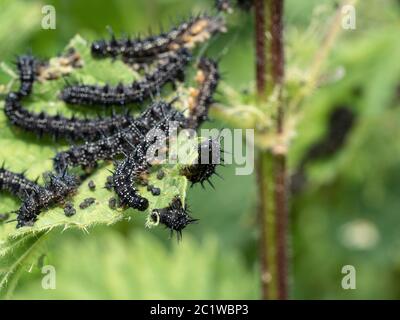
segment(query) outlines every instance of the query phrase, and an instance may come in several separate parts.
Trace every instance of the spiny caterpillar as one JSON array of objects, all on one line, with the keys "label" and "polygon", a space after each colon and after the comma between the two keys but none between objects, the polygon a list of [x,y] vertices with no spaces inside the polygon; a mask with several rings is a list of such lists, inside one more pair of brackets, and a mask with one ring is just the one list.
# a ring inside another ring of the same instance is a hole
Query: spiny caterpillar
[{"label": "spiny caterpillar", "polygon": [[123,106],[131,103],[140,102],[157,92],[167,83],[178,79],[182,80],[182,76],[185,68],[191,59],[191,55],[189,51],[185,49],[180,50],[169,54],[163,59],[161,59],[154,71],[145,75],[143,79],[128,85],[120,83],[116,87],[91,85],[77,85],[64,88],[61,93],[61,99],[70,104],[87,105],[98,105],[107,106],[114,105]]},{"label": "spiny caterpillar", "polygon": [[37,76],[38,72],[38,67],[40,63],[36,58],[31,55],[22,55],[17,57],[16,63],[19,75],[20,82],[20,86],[18,94],[22,96],[28,96],[32,92],[33,84]]},{"label": "spiny caterpillar", "polygon": [[55,205],[64,203],[66,199],[75,193],[79,185],[78,179],[74,176],[69,175],[65,173],[58,175],[50,173],[45,177],[45,187],[38,187],[26,198],[17,213],[17,228],[25,226],[31,226],[36,221],[39,214],[50,207]]},{"label": "spiny caterpillar", "polygon": [[110,117],[94,119],[79,119],[74,117],[68,118],[58,115],[51,116],[43,112],[38,114],[26,110],[21,104],[19,94],[12,92],[7,95],[4,108],[6,116],[12,124],[30,132],[36,133],[40,137],[46,134],[56,138],[65,138],[73,141],[82,140],[93,141],[105,135],[113,134],[132,123],[133,119],[128,113],[122,115],[114,114]]},{"label": "spiny caterpillar", "polygon": [[66,54],[51,60],[52,61],[42,61],[29,54],[18,56],[16,62],[20,82],[20,86],[17,93],[21,96],[27,96],[31,94],[34,82],[37,80],[41,82],[48,80],[52,80],[57,79],[64,75],[69,74],[73,69],[82,67],[82,63],[80,55],[76,52],[74,48],[70,48]]},{"label": "spiny caterpillar", "polygon": [[160,209],[154,209],[150,216],[152,223],[157,224],[161,223],[171,230],[171,236],[175,230],[177,234],[178,240],[182,238],[182,231],[188,224],[195,223],[199,219],[194,219],[189,215],[187,207],[182,205],[182,201],[179,197],[175,197],[172,201],[168,207]]},{"label": "spiny caterpillar", "polygon": [[105,58],[109,57],[113,58],[121,56],[124,62],[132,64],[144,61],[152,61],[162,54],[172,51],[176,51],[182,48],[193,48],[196,44],[207,40],[216,33],[225,31],[224,21],[219,17],[210,17],[206,15],[202,15],[194,17],[165,33],[143,39],[132,39],[128,38],[122,39],[116,39],[113,35],[110,41],[100,40],[93,42],[91,48],[91,52],[94,57],[101,58]]},{"label": "spiny caterpillar", "polygon": [[136,181],[140,176],[142,174],[146,172],[149,167],[149,165],[146,159],[146,143],[138,144],[133,151],[127,155],[125,159],[117,163],[115,172],[113,175],[113,181],[114,189],[119,198],[120,206],[133,208],[143,212],[148,208],[149,204],[148,200],[140,195],[137,189],[134,185]]},{"label": "spiny caterpillar", "polygon": [[64,170],[69,166],[95,167],[97,162],[101,160],[113,160],[117,155],[121,155],[126,150],[130,150],[132,145],[137,145],[151,129],[166,126],[169,121],[176,121],[180,123],[184,121],[184,116],[169,104],[161,101],[154,103],[126,128],[112,135],[104,137],[94,142],[87,142],[82,145],[72,147],[68,150],[57,154],[54,159],[54,169],[59,172]]},{"label": "spiny caterpillar", "polygon": [[213,96],[216,90],[220,76],[219,77],[218,66],[216,62],[210,59],[206,58],[202,58],[199,63],[198,67],[198,71],[196,76],[196,80],[199,86],[199,89],[192,89],[191,96],[189,99],[189,107],[188,128],[197,128],[200,124],[208,119],[208,111],[210,106],[213,102]]},{"label": "spiny caterpillar", "polygon": [[58,175],[51,173],[44,174],[45,182],[45,186],[43,187],[32,181],[25,178],[23,174],[18,174],[2,168],[0,170],[0,190],[6,190],[23,200],[23,203],[17,211],[17,228],[25,226],[33,225],[40,213],[51,206],[62,203],[65,199],[73,194],[77,189],[79,183],[76,177],[70,176],[65,173]]},{"label": "spiny caterpillar", "polygon": [[221,150],[219,141],[212,139],[208,139],[198,144],[198,156],[197,160],[195,164],[185,166],[180,170],[180,174],[185,176],[192,184],[199,183],[203,186],[204,182],[207,181],[213,188],[213,185],[210,179],[214,174],[218,176],[216,172],[216,168],[218,164],[221,164]]},{"label": "spiny caterpillar", "polygon": [[5,169],[3,164],[0,170],[0,190],[5,190],[9,192],[13,195],[21,199],[25,199],[27,197],[38,188],[37,183],[30,180],[25,177],[23,173],[15,173]]},{"label": "spiny caterpillar", "polygon": [[356,116],[350,108],[346,106],[337,106],[332,112],[329,117],[328,126],[326,134],[319,140],[310,146],[310,148],[306,151],[299,164],[298,167],[291,177],[291,192],[295,194],[301,192],[307,181],[306,170],[306,166],[313,161],[322,159],[333,155],[341,149],[345,143],[348,136],[353,128]]}]

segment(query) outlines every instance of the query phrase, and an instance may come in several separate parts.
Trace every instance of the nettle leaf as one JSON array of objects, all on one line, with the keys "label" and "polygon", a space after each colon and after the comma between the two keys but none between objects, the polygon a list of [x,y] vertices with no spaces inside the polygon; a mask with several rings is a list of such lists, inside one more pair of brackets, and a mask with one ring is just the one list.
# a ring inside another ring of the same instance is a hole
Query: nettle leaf
[{"label": "nettle leaf", "polygon": [[[71,200],[76,210],[76,214],[71,217],[66,217],[62,207],[56,207],[42,213],[38,218],[33,227],[24,227],[16,230],[16,222],[0,224],[0,253],[4,258],[11,254],[15,259],[1,258],[5,265],[2,267],[6,275],[4,279],[9,279],[11,274],[18,274],[12,271],[14,263],[23,264],[25,260],[19,260],[26,251],[35,249],[37,242],[36,237],[42,239],[42,235],[55,228],[62,230],[74,227],[84,230],[96,224],[104,224],[109,225],[129,216],[135,210],[109,209],[109,199],[116,194],[104,188],[107,177],[113,169],[113,163],[106,162],[101,164],[87,180],[80,187],[77,194]],[[52,159],[57,151],[68,148],[68,144],[64,141],[54,141],[50,138],[39,139],[32,134],[9,125],[5,115],[1,111],[0,116],[0,161],[5,163],[6,168],[15,172],[21,172],[26,170],[26,176],[32,180],[40,176],[39,183],[43,183],[42,173],[52,170]],[[68,76],[68,82],[78,82],[115,85],[119,82],[130,83],[140,76],[120,61],[102,60],[96,60],[91,58],[89,45],[81,36],[76,36],[71,41],[65,51],[73,47],[82,59],[83,67],[75,70]],[[94,116],[100,113],[105,115],[110,113],[100,108],[91,110],[87,107],[79,106],[68,106],[58,98],[61,89],[65,86],[66,80],[61,76],[59,79],[35,83],[33,95],[23,101],[24,107],[36,112],[43,111],[49,114],[59,113],[66,116]],[[186,198],[187,181],[185,177],[179,175],[179,165],[164,165],[165,177],[161,180],[156,178],[156,170],[149,175],[149,184],[161,189],[161,196],[154,196],[144,187],[140,187],[140,192],[148,199],[150,204],[148,212],[155,208],[162,208],[167,206],[175,196],[179,195],[182,200]],[[10,212],[17,209],[20,205],[20,201],[2,191],[0,205],[0,212]],[[79,204],[87,197],[92,197],[96,199],[95,204],[85,209],[80,209]],[[13,245],[17,240],[24,244],[24,250],[16,251]],[[92,179],[98,187],[93,191],[89,190],[88,183]],[[52,58],[49,64],[57,70],[57,58]],[[131,111],[140,112],[140,106],[133,106]],[[191,156],[187,155],[188,159],[194,159],[194,152]],[[16,214],[12,213],[10,219],[14,219]]]},{"label": "nettle leaf", "polygon": [[44,232],[39,233],[7,240],[1,240],[0,245],[0,297],[7,299],[11,297],[16,287],[19,278],[23,271],[30,271],[41,255],[46,250],[45,241],[48,235]]}]

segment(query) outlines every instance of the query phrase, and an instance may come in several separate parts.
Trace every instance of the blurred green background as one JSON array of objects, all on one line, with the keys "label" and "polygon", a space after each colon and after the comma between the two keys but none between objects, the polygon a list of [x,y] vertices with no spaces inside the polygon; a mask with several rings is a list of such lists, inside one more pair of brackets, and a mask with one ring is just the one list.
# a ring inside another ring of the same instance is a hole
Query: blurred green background
[{"label": "blurred green background", "polygon": [[[324,136],[332,109],[344,105],[356,115],[356,121],[343,146],[331,155],[308,163],[306,167],[308,182],[300,193],[293,196],[290,209],[292,270],[292,297],[300,299],[366,299],[400,298],[400,200],[400,126],[400,43],[398,39],[400,23],[400,1],[390,0],[358,1],[356,30],[344,31],[325,64],[326,82],[302,106],[303,113],[290,156],[291,171],[295,171],[307,150]],[[57,290],[42,290],[40,272],[37,267],[24,274],[13,297],[19,299],[90,299],[105,298],[136,299],[155,298],[256,299],[260,297],[257,250],[256,189],[255,176],[235,176],[233,165],[218,169],[224,180],[215,180],[216,190],[193,187],[188,198],[194,216],[200,219],[200,223],[186,228],[181,244],[169,239],[167,231],[161,228],[146,230],[142,216],[110,227],[95,227],[87,234],[70,230],[53,236],[43,263],[55,266],[57,273]],[[150,28],[156,32],[161,24],[167,29],[172,23],[213,6],[212,0],[158,0],[59,0],[45,1],[0,0],[0,60],[9,63],[19,54],[30,51],[41,57],[53,56],[60,52],[76,33],[90,40],[108,36],[105,26],[110,25],[116,34],[146,32]],[[288,79],[307,71],[337,5],[337,1],[287,0],[285,13]],[[249,14],[238,12],[229,19],[229,32],[212,40],[207,51],[210,56],[220,57],[224,80],[238,91],[252,89],[254,76],[253,41],[253,20]],[[343,290],[341,286],[343,265],[353,265],[357,272],[357,290]],[[57,29],[41,30],[42,8],[47,3],[56,8]],[[1,84],[7,79],[2,72],[0,76]],[[213,122],[220,128],[224,123]]]}]

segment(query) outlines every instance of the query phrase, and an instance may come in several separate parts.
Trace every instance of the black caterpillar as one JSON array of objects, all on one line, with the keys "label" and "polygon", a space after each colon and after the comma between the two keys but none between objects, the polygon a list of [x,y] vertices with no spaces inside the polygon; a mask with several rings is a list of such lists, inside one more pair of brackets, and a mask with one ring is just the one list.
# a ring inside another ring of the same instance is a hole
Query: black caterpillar
[{"label": "black caterpillar", "polygon": [[32,92],[33,84],[37,77],[38,67],[40,63],[34,56],[30,55],[22,55],[17,57],[16,65],[18,70],[20,82],[20,87],[18,93],[22,96],[28,96]]},{"label": "black caterpillar", "polygon": [[132,103],[141,102],[145,99],[156,93],[167,83],[178,79],[183,81],[184,70],[191,58],[190,52],[186,49],[182,49],[177,52],[170,53],[166,58],[161,60],[154,71],[145,75],[143,79],[128,85],[119,84],[115,87],[90,85],[77,85],[64,88],[61,94],[61,99],[70,104],[89,105],[101,105],[105,106],[116,105],[123,106]]},{"label": "black caterpillar", "polygon": [[180,170],[180,174],[185,176],[192,184],[199,183],[203,186],[206,180],[212,187],[214,187],[210,179],[214,174],[218,176],[216,169],[217,165],[221,164],[221,152],[220,143],[216,140],[212,139],[208,139],[202,142],[198,146],[198,156],[197,163],[191,165],[185,166]]},{"label": "black caterpillar", "polygon": [[150,216],[151,221],[156,224],[160,223],[163,224],[170,229],[172,235],[175,230],[177,234],[178,240],[182,238],[182,231],[188,224],[195,223],[199,219],[194,219],[189,215],[188,211],[187,206],[183,207],[181,199],[179,197],[175,197],[169,206],[165,208],[153,210]]},{"label": "black caterpillar", "polygon": [[146,156],[146,143],[144,141],[135,147],[135,148],[125,159],[117,163],[115,172],[113,175],[113,181],[114,189],[119,198],[119,204],[124,207],[127,206],[144,212],[148,207],[149,203],[147,199],[139,195],[137,188],[134,185],[141,174],[145,173],[150,166],[147,161]]},{"label": "black caterpillar", "polygon": [[27,131],[36,133],[40,137],[45,134],[57,138],[63,138],[74,141],[80,140],[93,141],[105,135],[110,135],[115,133],[128,126],[133,122],[133,118],[127,113],[122,115],[114,114],[110,117],[94,119],[87,119],[67,118],[60,115],[50,116],[43,112],[38,114],[30,112],[23,107],[20,101],[20,96],[16,93],[12,92],[7,95],[5,102],[5,114],[11,123]]},{"label": "black caterpillar", "polygon": [[54,205],[64,202],[66,198],[73,194],[77,189],[79,182],[76,177],[70,176],[65,173],[58,175],[51,173],[45,174],[45,186],[43,187],[32,181],[25,178],[23,174],[19,174],[6,170],[3,166],[0,170],[0,190],[6,190],[23,200],[23,204],[17,211],[17,228],[25,226],[31,226],[37,220],[37,216],[44,210]]},{"label": "black caterpillar", "polygon": [[3,165],[0,169],[0,190],[4,190],[9,192],[15,196],[23,200],[33,193],[39,187],[37,183],[26,178],[23,173],[15,173],[5,169]]},{"label": "black caterpillar", "polygon": [[188,128],[196,128],[200,126],[200,124],[207,120],[208,120],[208,112],[210,105],[214,102],[213,97],[214,94],[218,85],[218,82],[220,78],[218,70],[218,66],[216,62],[210,59],[206,58],[202,58],[199,63],[198,67],[198,71],[196,79],[199,85],[199,89],[194,90],[192,96],[189,101],[189,105]]},{"label": "black caterpillar", "polygon": [[155,102],[125,129],[119,131],[113,135],[108,136],[93,142],[88,142],[79,146],[73,146],[68,150],[57,154],[54,159],[54,167],[57,172],[61,172],[69,166],[74,167],[78,166],[87,167],[95,167],[97,162],[101,160],[113,160],[116,156],[124,153],[124,151],[132,149],[132,145],[138,144],[151,129],[165,126],[170,121],[176,121],[182,124],[185,119],[182,114],[173,108],[170,104],[163,102]]},{"label": "black caterpillar", "polygon": [[45,187],[38,187],[26,198],[17,213],[17,228],[25,226],[32,226],[35,221],[36,221],[39,214],[50,207],[55,205],[64,203],[66,199],[75,193],[79,185],[78,179],[74,176],[69,175],[65,173],[58,175],[51,173],[48,174],[46,178]]},{"label": "black caterpillar", "polygon": [[353,111],[348,106],[337,106],[332,112],[329,117],[328,130],[326,134],[318,141],[313,144],[306,152],[302,158],[296,171],[291,178],[291,192],[295,194],[300,192],[303,188],[307,181],[306,172],[306,166],[311,162],[332,156],[341,149],[344,145],[348,136],[353,128],[356,117]]},{"label": "black caterpillar", "polygon": [[133,40],[129,38],[121,39],[116,39],[113,35],[110,41],[100,40],[93,42],[91,48],[91,52],[94,57],[101,58],[114,58],[121,56],[124,62],[131,64],[140,62],[153,61],[160,55],[172,51],[176,51],[182,48],[192,48],[198,43],[209,39],[214,33],[225,31],[224,21],[219,17],[210,17],[206,15],[201,15],[192,18],[167,32],[156,36],[151,36],[144,39],[137,39]]}]

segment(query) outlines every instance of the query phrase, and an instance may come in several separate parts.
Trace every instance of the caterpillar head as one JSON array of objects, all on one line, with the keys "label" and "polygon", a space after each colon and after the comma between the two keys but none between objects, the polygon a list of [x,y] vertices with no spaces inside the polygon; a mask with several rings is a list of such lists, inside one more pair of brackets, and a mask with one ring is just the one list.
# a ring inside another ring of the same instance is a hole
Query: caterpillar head
[{"label": "caterpillar head", "polygon": [[94,57],[103,57],[108,55],[107,44],[108,43],[104,40],[100,40],[93,42],[91,46],[91,52]]}]

